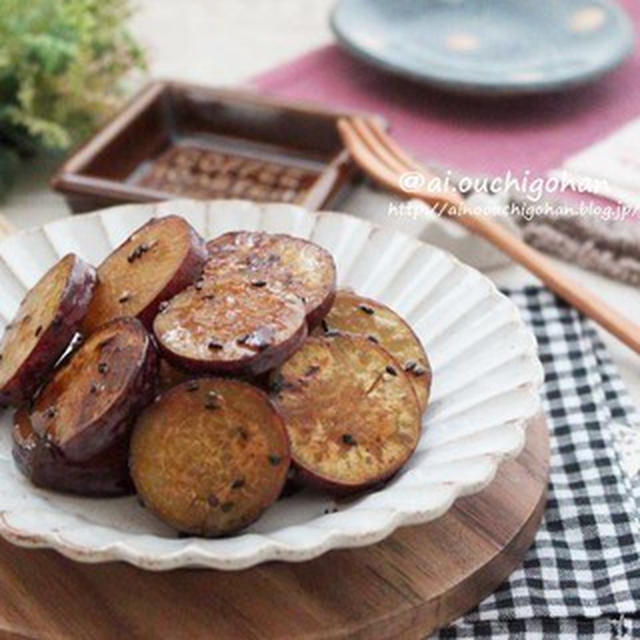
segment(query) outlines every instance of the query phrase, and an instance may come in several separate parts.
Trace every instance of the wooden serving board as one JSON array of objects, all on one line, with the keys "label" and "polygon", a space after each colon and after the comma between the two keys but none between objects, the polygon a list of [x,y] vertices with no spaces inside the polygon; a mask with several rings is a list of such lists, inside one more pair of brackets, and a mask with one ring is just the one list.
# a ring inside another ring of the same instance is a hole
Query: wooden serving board
[{"label": "wooden serving board", "polygon": [[[403,528],[380,544],[364,548],[330,552],[313,561],[299,564],[269,563],[245,571],[179,570],[163,573],[146,572],[121,563],[94,565],[75,563],[52,551],[22,549],[0,540],[0,638],[34,638],[110,640],[114,638],[227,639],[287,639],[361,638],[368,640],[410,638],[422,638],[463,614],[495,589],[519,565],[532,542],[544,512],[549,468],[549,439],[544,417],[538,416],[529,427],[526,448],[518,458],[501,466],[494,481],[482,492],[459,500],[444,516],[429,524]],[[0,215],[0,238],[14,231],[10,223]]]},{"label": "wooden serving board", "polygon": [[71,561],[52,551],[22,549],[0,541],[0,637],[111,640],[119,638],[217,639],[309,639],[340,638],[373,640],[423,637],[461,615],[493,591],[520,564],[537,531],[545,506],[549,461],[549,440],[544,418],[538,416],[529,427],[526,450],[516,459],[501,466],[495,479],[483,492],[458,500],[446,515],[429,524],[403,528],[378,545],[358,549],[334,551],[302,564],[268,563],[246,571],[180,570],[162,573],[146,572],[124,564],[87,565]]}]

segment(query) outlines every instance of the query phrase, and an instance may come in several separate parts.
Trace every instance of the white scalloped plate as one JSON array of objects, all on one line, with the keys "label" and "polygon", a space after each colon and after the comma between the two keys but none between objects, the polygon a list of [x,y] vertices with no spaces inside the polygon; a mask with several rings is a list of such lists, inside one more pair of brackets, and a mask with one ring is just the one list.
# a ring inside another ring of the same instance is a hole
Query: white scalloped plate
[{"label": "white scalloped plate", "polygon": [[481,491],[492,479],[501,460],[518,454],[524,444],[526,420],[538,412],[542,373],[533,336],[522,322],[515,306],[484,276],[442,251],[403,234],[378,228],[361,219],[337,213],[314,214],[290,205],[258,205],[244,201],[175,201],[156,205],[128,205],[56,221],[43,227],[12,236],[0,244],[0,330],[13,315],[23,294],[60,257],[71,250],[95,265],[147,218],[169,212],[184,215],[207,239],[232,229],[259,229],[309,238],[330,250],[338,264],[339,283],[389,304],[407,319],[427,348],[434,370],[432,398],[424,419],[424,431],[417,450],[401,473],[383,489],[339,506],[326,497],[303,492],[277,502],[256,524],[235,537],[212,540],[179,537],[139,506],[134,497],[115,499],[84,499],[36,489],[21,476],[12,462],[10,438],[11,412],[0,412],[0,534],[17,545],[52,548],[76,560],[91,562],[122,560],[146,569],[163,570],[186,566],[236,570],[269,560],[304,561],[334,548],[363,546],[382,540],[399,526],[426,522],[441,516],[459,496]]}]

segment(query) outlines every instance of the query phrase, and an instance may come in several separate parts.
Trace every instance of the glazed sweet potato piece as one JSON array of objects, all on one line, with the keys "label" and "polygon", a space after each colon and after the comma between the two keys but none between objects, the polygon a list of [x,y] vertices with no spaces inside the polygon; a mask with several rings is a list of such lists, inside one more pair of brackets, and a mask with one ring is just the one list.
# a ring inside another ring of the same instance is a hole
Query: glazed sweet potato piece
[{"label": "glazed sweet potato piece", "polygon": [[338,494],[344,494],[372,487],[394,475],[406,462],[416,447],[421,432],[420,409],[411,381],[393,357],[381,347],[360,336],[339,335],[326,338],[312,337],[278,370],[272,374],[271,387],[274,401],[283,417],[290,440],[292,460],[295,466],[297,480],[303,484]]},{"label": "glazed sweet potato piece", "polygon": [[126,495],[133,491],[128,468],[128,440],[118,442],[106,451],[84,462],[69,461],[55,444],[46,438],[38,436],[33,429],[26,408],[17,410],[14,418],[13,437],[13,458],[21,472],[35,485],[43,488],[93,497],[106,497]]},{"label": "glazed sweet potato piece", "polygon": [[432,377],[431,368],[423,345],[405,320],[388,307],[374,300],[368,299],[346,290],[339,290],[329,314],[323,320],[321,326],[314,331],[314,335],[320,335],[335,331],[359,335],[366,337],[373,342],[380,344],[396,358],[410,378],[423,411],[427,406]]},{"label": "glazed sweet potato piece", "polygon": [[288,443],[282,420],[265,393],[244,382],[212,378],[203,378],[186,382],[175,387],[146,409],[138,420],[131,440],[130,469],[136,489],[144,504],[162,520],[179,531],[195,535],[212,537],[230,534],[250,524],[277,498],[284,484],[290,460]]},{"label": "glazed sweet potato piece", "polygon": [[266,286],[255,286],[244,279],[214,280],[206,277],[170,300],[165,309],[155,317],[153,329],[162,354],[171,365],[194,372],[233,375],[258,375],[280,364],[300,346],[307,334],[304,303],[292,294]]},{"label": "glazed sweet potato piece", "polygon": [[270,234],[263,232],[238,231],[225,234],[207,243],[210,259],[205,267],[205,274],[215,278],[225,278],[238,275],[256,283],[265,282],[271,285],[278,284],[302,298],[305,304],[309,327],[315,326],[330,309],[334,298],[336,282],[336,268],[332,256],[323,248],[309,241],[283,234]]},{"label": "glazed sweet potato piece", "polygon": [[157,375],[157,355],[151,337],[136,318],[122,318],[110,322],[91,335],[62,368],[58,369],[50,381],[41,391],[30,412],[30,420],[36,434],[51,441],[66,458],[74,462],[87,461],[109,449],[119,441],[129,436],[135,417],[154,398]]},{"label": "glazed sweet potato piece", "polygon": [[97,327],[114,318],[129,316],[137,317],[149,330],[161,303],[174,295],[196,280],[200,274],[208,253],[203,240],[187,221],[175,215],[151,220],[132,234],[127,240],[110,254],[98,268],[98,285],[83,326],[86,333],[94,331]]},{"label": "glazed sweet potato piece", "polygon": [[7,326],[0,347],[0,403],[18,405],[29,400],[64,352],[86,314],[93,292],[96,278],[94,269],[74,254],[68,254],[52,267],[25,296],[14,319]]}]

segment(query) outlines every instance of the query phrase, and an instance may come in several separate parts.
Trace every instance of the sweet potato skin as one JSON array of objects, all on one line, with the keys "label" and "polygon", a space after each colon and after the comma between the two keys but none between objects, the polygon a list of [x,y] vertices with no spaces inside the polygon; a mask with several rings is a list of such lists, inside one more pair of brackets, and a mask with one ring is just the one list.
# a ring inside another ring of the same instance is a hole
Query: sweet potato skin
[{"label": "sweet potato skin", "polygon": [[[17,406],[30,400],[68,346],[87,312],[93,293],[96,281],[96,270],[74,254],[68,254],[52,267],[26,295],[16,316],[10,324],[0,345],[1,360],[0,365],[0,403]],[[57,300],[43,300],[39,285],[46,286],[45,278],[65,278]],[[10,370],[11,350],[23,348],[31,342],[32,346],[17,368]],[[49,303],[57,307],[46,326],[37,319],[39,313],[49,309]],[[13,346],[8,343],[15,339],[19,344]]]},{"label": "sweet potato skin", "polygon": [[319,336],[335,331],[361,335],[382,346],[397,359],[413,383],[422,411],[427,408],[432,379],[432,371],[427,354],[421,342],[407,322],[393,310],[380,302],[361,296],[350,290],[341,289],[337,291],[333,307],[313,334]]},{"label": "sweet potato skin", "polygon": [[128,469],[128,441],[125,439],[117,443],[108,450],[82,463],[70,461],[51,440],[38,436],[33,430],[26,408],[17,410],[14,418],[12,455],[15,462],[22,473],[36,486],[56,491],[91,497],[112,497],[126,495],[134,492]]},{"label": "sweet potato skin", "polygon": [[231,534],[251,524],[277,499],[285,482],[290,461],[289,445],[282,419],[264,392],[242,381],[207,377],[188,381],[173,388],[145,410],[138,420],[131,440],[130,457],[131,474],[138,493],[145,505],[163,521],[179,531],[199,536],[216,537]]},{"label": "sweet potato skin", "polygon": [[278,284],[304,300],[308,325],[311,329],[318,324],[332,306],[336,287],[336,267],[332,255],[323,248],[307,240],[285,234],[271,234],[264,232],[235,231],[227,233],[208,242],[207,246],[210,258],[204,269],[204,274],[213,277],[227,277],[240,276],[254,281],[263,280],[271,284]]},{"label": "sweet potato skin", "polygon": [[158,378],[157,389],[159,393],[163,393],[176,386],[193,378],[193,374],[187,372],[170,365],[167,360],[160,358],[158,368]]},{"label": "sweet potato skin", "polygon": [[277,366],[298,349],[307,336],[304,304],[296,297],[288,293],[266,287],[255,287],[245,281],[237,279],[214,281],[206,276],[199,284],[189,287],[169,301],[168,305],[155,319],[153,329],[162,356],[176,368],[191,371],[196,374],[229,375],[255,377]]},{"label": "sweet potato skin", "polygon": [[[84,332],[90,333],[106,322],[117,317],[132,316],[137,317],[149,331],[161,304],[198,279],[208,255],[205,242],[186,220],[178,216],[171,215],[150,220],[137,230],[108,256],[98,268],[98,283],[93,300],[83,324]],[[170,260],[172,269],[160,281],[156,281],[159,262]],[[183,251],[178,255],[172,255],[178,243]]]},{"label": "sweet potato skin", "polygon": [[391,478],[407,461],[417,446],[421,430],[421,416],[420,407],[412,384],[395,359],[381,347],[360,336],[337,335],[332,337],[311,337],[295,355],[271,375],[270,387],[273,400],[283,417],[290,440],[296,482],[337,495],[345,495],[373,488]]},{"label": "sweet potato skin", "polygon": [[109,322],[89,337],[64,366],[58,369],[35,401],[30,413],[31,422],[36,433],[51,440],[70,461],[85,462],[107,450],[123,439],[128,438],[136,416],[155,396],[157,377],[157,353],[151,337],[136,318],[121,318]]}]

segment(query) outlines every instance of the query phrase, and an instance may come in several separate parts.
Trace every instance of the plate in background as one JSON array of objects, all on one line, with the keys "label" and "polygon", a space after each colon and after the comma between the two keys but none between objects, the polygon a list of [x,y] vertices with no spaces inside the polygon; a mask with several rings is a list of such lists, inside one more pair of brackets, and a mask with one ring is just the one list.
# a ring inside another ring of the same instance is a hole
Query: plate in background
[{"label": "plate in background", "polygon": [[247,201],[201,201],[185,200],[154,204],[126,205],[91,214],[64,218],[33,230],[14,234],[0,244],[0,334],[16,310],[23,295],[59,257],[70,251],[96,265],[149,217],[170,213],[183,215],[207,239],[234,229],[258,229],[309,238],[331,251],[337,263],[339,283],[388,304],[404,316],[426,346],[435,376],[419,447],[402,470],[380,490],[337,505],[325,495],[303,491],[273,504],[257,522],[233,537],[216,539],[182,538],[141,507],[134,497],[95,499],[61,494],[33,487],[16,468],[11,458],[11,411],[0,411],[0,535],[19,545],[52,548],[78,561],[91,562],[122,560],[147,569],[160,570],[191,566],[236,570],[269,560],[304,561],[336,548],[365,546],[382,540],[400,526],[427,522],[445,514],[457,497],[480,491],[491,481],[500,462],[518,454],[524,444],[526,424],[540,411],[539,389],[543,379],[534,336],[521,320],[518,309],[485,276],[443,251],[404,234],[377,227],[367,221],[343,214],[310,212],[296,205],[260,205]]},{"label": "plate in background", "polygon": [[332,28],[342,46],[357,56],[380,67],[443,89],[469,94],[498,95],[551,91],[588,82],[615,68],[633,51],[634,30],[626,14],[615,3],[602,0],[342,0],[332,13]]}]

